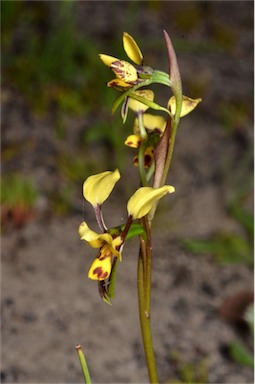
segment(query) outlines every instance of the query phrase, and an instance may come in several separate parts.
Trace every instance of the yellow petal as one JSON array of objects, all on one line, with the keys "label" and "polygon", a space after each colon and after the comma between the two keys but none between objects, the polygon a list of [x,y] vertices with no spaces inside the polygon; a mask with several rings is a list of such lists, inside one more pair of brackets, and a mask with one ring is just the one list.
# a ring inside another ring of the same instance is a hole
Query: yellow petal
[{"label": "yellow petal", "polygon": [[107,85],[109,87],[115,87],[128,88],[132,87],[132,84],[125,83],[123,80],[119,79],[115,78],[117,79],[114,79],[108,82]]},{"label": "yellow petal", "polygon": [[[144,112],[150,107],[146,105],[145,104],[130,97],[129,96],[128,103],[128,107],[135,112],[140,112],[138,111]],[[154,100],[154,92],[148,89],[144,89],[142,90],[138,90],[133,93],[137,95],[137,96],[142,97],[145,99],[152,101]]]},{"label": "yellow petal", "polygon": [[173,193],[176,189],[172,186],[167,185],[160,188],[144,187],[139,188],[131,197],[128,202],[127,206],[128,214],[131,215],[134,219],[138,219],[148,214],[152,208],[154,203],[168,193]]},{"label": "yellow petal", "polygon": [[112,242],[112,238],[110,234],[108,233],[99,234],[95,232],[90,229],[85,221],[80,224],[78,231],[81,239],[81,240],[85,240],[91,247],[95,248],[99,248],[104,244],[106,243],[111,244]]},{"label": "yellow petal", "polygon": [[101,248],[99,253],[97,257],[92,264],[88,272],[88,277],[93,280],[99,280],[99,281],[107,279],[110,275],[112,266],[112,256],[111,249],[106,245]]},{"label": "yellow petal", "polygon": [[123,35],[123,43],[124,49],[128,57],[135,63],[139,65],[142,65],[143,60],[143,56],[140,50],[140,49],[135,41],[132,37],[131,35],[130,35],[126,32],[124,32]]},{"label": "yellow petal", "polygon": [[139,148],[141,141],[141,137],[138,135],[129,135],[125,141],[124,144],[130,147],[135,148]]},{"label": "yellow petal", "polygon": [[122,60],[120,60],[113,62],[111,65],[111,67],[116,76],[122,80],[127,83],[135,83],[138,78],[138,76],[136,68],[131,64],[126,61]]},{"label": "yellow petal", "polygon": [[95,207],[102,204],[108,197],[113,189],[116,183],[120,178],[120,174],[118,169],[112,172],[110,171],[103,172],[99,174],[93,175],[87,178],[83,185],[83,194],[85,199]]},{"label": "yellow petal", "polygon": [[[196,107],[202,100],[201,98],[193,99],[183,95],[182,106],[181,114],[180,117],[182,117],[188,114],[196,108]],[[169,99],[168,103],[168,107],[173,115],[175,114],[176,108],[176,103],[175,96],[173,96]]]},{"label": "yellow petal", "polygon": [[110,67],[112,63],[119,60],[120,59],[104,54],[99,54],[100,59],[104,62],[103,63],[109,67]]},{"label": "yellow petal", "polygon": [[[162,116],[158,115],[154,115],[145,113],[143,116],[143,121],[145,129],[150,131],[154,131],[160,133],[162,133],[164,130],[166,125],[166,121],[165,120]],[[134,132],[135,134],[139,134],[140,130],[139,129],[138,119],[136,118],[134,122]]]}]

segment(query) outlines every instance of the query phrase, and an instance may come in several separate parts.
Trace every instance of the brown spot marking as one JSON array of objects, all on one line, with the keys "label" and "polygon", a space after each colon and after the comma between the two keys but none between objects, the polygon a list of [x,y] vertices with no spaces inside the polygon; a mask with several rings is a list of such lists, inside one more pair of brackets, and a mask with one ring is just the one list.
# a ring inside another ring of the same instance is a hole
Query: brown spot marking
[{"label": "brown spot marking", "polygon": [[152,162],[152,156],[148,154],[146,154],[144,158],[144,164],[147,169],[151,164]]},{"label": "brown spot marking", "polygon": [[97,275],[97,278],[100,279],[104,279],[108,277],[108,272],[104,272],[102,269],[102,267],[98,267],[94,269],[93,272],[94,275]]},{"label": "brown spot marking", "polygon": [[124,77],[123,71],[124,67],[124,64],[119,61],[114,61],[116,62],[113,62],[111,66],[112,68],[115,72],[117,74],[122,78]]},{"label": "brown spot marking", "polygon": [[159,129],[161,128],[156,127],[154,128],[153,129],[154,133],[159,134],[159,136],[162,132],[163,131]]}]

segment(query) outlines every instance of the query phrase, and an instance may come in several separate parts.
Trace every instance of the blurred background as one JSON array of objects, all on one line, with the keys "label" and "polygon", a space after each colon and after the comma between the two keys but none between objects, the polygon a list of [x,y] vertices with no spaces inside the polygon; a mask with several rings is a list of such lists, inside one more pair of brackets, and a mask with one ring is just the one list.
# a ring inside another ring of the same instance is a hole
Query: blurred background
[{"label": "blurred background", "polygon": [[[155,260],[153,310],[156,348],[162,382],[253,383],[253,359],[251,303],[253,299],[253,25],[253,2],[247,1],[24,1],[1,1],[2,63],[1,197],[2,247],[2,382],[51,383],[83,382],[73,345],[80,343],[86,348],[94,382],[147,382],[138,325],[135,281],[137,243],[129,244],[120,271],[118,290],[112,308],[100,302],[96,284],[83,277],[95,255],[78,239],[77,228],[84,217],[97,230],[92,211],[82,199],[82,183],[91,174],[119,167],[122,177],[105,207],[105,215],[110,226],[118,225],[125,217],[125,203],[137,186],[138,178],[132,163],[133,149],[123,150],[123,142],[132,129],[132,115],[123,127],[119,111],[112,116],[110,107],[119,94],[105,85],[112,77],[112,72],[99,61],[98,53],[105,53],[126,60],[122,44],[122,35],[125,30],[134,37],[143,52],[146,64],[167,72],[168,66],[163,28],[169,33],[176,51],[183,83],[183,93],[193,98],[201,97],[203,101],[192,114],[183,119],[178,133],[173,164],[168,181],[177,188],[173,198],[162,202],[155,224]],[[154,86],[158,103],[165,103],[171,95],[164,86]]]}]

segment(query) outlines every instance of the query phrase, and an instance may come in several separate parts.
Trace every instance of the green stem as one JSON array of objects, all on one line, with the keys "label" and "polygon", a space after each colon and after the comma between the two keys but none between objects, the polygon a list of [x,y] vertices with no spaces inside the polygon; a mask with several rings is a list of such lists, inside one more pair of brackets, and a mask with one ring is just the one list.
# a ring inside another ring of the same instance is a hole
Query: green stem
[{"label": "green stem", "polygon": [[139,127],[140,134],[143,140],[140,146],[138,153],[138,165],[140,177],[141,182],[142,186],[147,186],[147,179],[146,174],[144,161],[146,146],[147,136],[148,138],[146,130],[144,126],[143,119],[143,114],[142,112],[138,112],[137,114],[137,118]]},{"label": "green stem", "polygon": [[77,345],[76,348],[75,346],[78,356],[81,366],[84,378],[84,380],[85,384],[89,384],[93,383],[91,381],[90,375],[87,364],[85,356],[82,350],[81,345]]},{"label": "green stem", "polygon": [[139,310],[140,322],[146,361],[149,375],[150,383],[159,383],[158,378],[156,362],[153,347],[152,335],[151,330],[150,311],[150,307],[146,307],[145,292],[146,288],[144,285],[145,281],[144,280],[144,269],[142,252],[140,252],[138,262],[138,290]]},{"label": "green stem", "polygon": [[140,249],[138,261],[138,292],[139,312],[141,329],[144,348],[150,383],[158,383],[158,376],[155,356],[153,346],[153,342],[151,328],[150,310],[151,300],[151,243],[150,230],[148,221],[147,217],[142,219],[148,237],[146,243],[141,237],[140,242]]},{"label": "green stem", "polygon": [[143,113],[142,111],[138,111],[137,113],[137,117],[139,128],[140,134],[143,140],[146,140],[148,136],[146,130],[144,126],[143,117]]},{"label": "green stem", "polygon": [[144,163],[144,158],[146,147],[146,143],[144,140],[140,146],[138,154],[138,165],[140,177],[141,182],[142,186],[147,186],[147,180],[145,168]]}]

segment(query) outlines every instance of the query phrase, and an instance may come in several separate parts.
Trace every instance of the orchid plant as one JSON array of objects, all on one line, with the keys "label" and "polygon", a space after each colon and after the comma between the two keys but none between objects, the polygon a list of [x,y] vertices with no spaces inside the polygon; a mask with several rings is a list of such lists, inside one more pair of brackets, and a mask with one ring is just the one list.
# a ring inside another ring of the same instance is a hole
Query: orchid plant
[{"label": "orchid plant", "polygon": [[[131,238],[138,237],[140,244],[140,248],[137,261],[138,265],[137,283],[138,289],[138,300],[141,330],[150,383],[155,383],[159,382],[153,346],[151,327],[151,267],[152,263],[151,226],[159,201],[164,196],[175,191],[173,186],[165,184],[172,158],[176,134],[180,118],[188,114],[197,106],[201,99],[192,99],[182,94],[182,83],[175,52],[168,34],[164,31],[169,63],[169,73],[162,72],[144,64],[143,54],[132,36],[124,31],[123,38],[124,51],[133,63],[104,54],[98,55],[103,63],[113,71],[115,78],[107,83],[108,87],[114,88],[121,94],[113,104],[112,111],[115,112],[121,105],[121,114],[124,125],[129,110],[134,111],[134,125],[124,144],[132,148],[136,151],[133,161],[138,170],[140,178],[140,185],[127,202],[127,216],[126,223],[113,228],[108,228],[105,224],[102,207],[104,201],[108,198],[117,182],[121,177],[118,169],[107,171],[88,177],[83,185],[83,195],[86,201],[92,205],[100,233],[93,232],[85,221],[80,224],[79,229],[80,238],[93,248],[98,248],[98,254],[89,269],[88,274],[89,278],[98,282],[99,293],[104,302],[111,304],[111,300],[114,296],[114,290],[117,264],[122,261],[124,244]],[[155,83],[162,84],[170,88],[172,92],[166,107],[159,105],[155,100],[155,93],[148,87]],[[76,347],[83,369],[87,370],[82,363],[84,355],[81,360],[81,346]],[[149,109],[153,111],[161,111],[161,115],[147,113]],[[89,374],[83,376],[90,382]],[[166,118],[162,116],[165,112]]]}]

